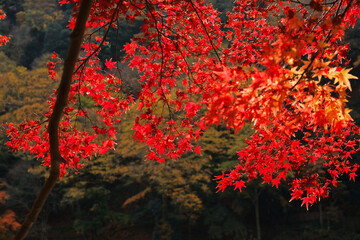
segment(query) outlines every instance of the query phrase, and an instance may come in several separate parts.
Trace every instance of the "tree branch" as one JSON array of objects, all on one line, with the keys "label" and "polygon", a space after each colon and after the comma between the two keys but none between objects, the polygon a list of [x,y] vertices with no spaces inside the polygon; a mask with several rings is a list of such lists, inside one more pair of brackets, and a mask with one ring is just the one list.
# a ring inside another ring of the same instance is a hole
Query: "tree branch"
[{"label": "tree branch", "polygon": [[86,27],[86,23],[89,15],[92,4],[92,0],[82,0],[79,10],[74,29],[70,37],[70,44],[64,64],[63,74],[58,88],[58,92],[54,108],[48,126],[50,150],[51,162],[50,174],[39,193],[31,209],[21,227],[15,236],[13,240],[20,240],[25,239],[43,207],[45,202],[57,181],[58,181],[60,174],[60,163],[65,161],[61,155],[59,149],[58,127],[62,116],[63,111],[67,104],[73,73],[75,68],[75,64],[78,58]]}]

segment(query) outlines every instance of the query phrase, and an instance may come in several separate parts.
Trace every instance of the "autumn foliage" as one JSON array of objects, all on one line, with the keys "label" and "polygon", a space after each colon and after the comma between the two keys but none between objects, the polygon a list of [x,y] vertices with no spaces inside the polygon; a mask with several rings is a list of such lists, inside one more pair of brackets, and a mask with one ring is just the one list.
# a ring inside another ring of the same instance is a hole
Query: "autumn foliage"
[{"label": "autumn foliage", "polygon": [[[16,218],[16,216],[14,212],[10,210],[7,210],[1,214],[0,217],[0,239],[6,239],[6,238],[11,236],[11,232],[16,230],[20,225],[17,221]],[[9,196],[5,193],[1,191],[0,192],[0,205],[5,204],[5,202],[8,198]]]},{"label": "autumn foliage", "polygon": [[[0,237],[1,239],[5,239],[5,238],[10,236],[11,231],[15,231],[20,225],[16,220],[16,216],[14,212],[10,210],[6,210],[6,211],[1,213],[0,218],[0,233],[4,238]],[[9,196],[4,192],[0,190],[0,203],[1,205],[5,204],[5,203]],[[1,46],[7,43],[10,38],[11,37],[0,35],[0,46]],[[5,14],[0,9],[0,20],[4,19],[5,18]]]},{"label": "autumn foliage", "polygon": [[[347,174],[354,181],[359,165],[352,160],[352,155],[359,150],[359,128],[355,126],[346,106],[347,93],[351,90],[350,80],[355,78],[346,66],[346,53],[349,47],[340,41],[344,35],[344,30],[354,25],[359,15],[360,2],[353,0],[331,1],[313,0],[309,2],[295,1],[265,1],[249,0],[237,1],[233,10],[227,14],[227,23],[220,22],[219,13],[212,6],[201,0],[186,1],[174,0],[98,0],[93,3],[87,26],[87,34],[82,45],[83,52],[77,63],[70,92],[68,103],[59,126],[60,152],[65,161],[61,165],[61,177],[70,169],[81,170],[87,160],[114,149],[116,142],[116,125],[132,104],[138,103],[139,114],[134,123],[134,140],[145,143],[149,148],[147,159],[159,162],[178,159],[183,154],[191,150],[201,155],[201,147],[196,145],[196,141],[209,126],[221,124],[237,132],[247,124],[251,124],[255,131],[246,148],[238,150],[239,164],[230,172],[217,177],[219,192],[230,186],[242,190],[246,182],[261,176],[263,181],[277,187],[281,180],[287,180],[290,171],[297,176],[290,179],[291,199],[298,199],[307,206],[328,195],[331,186],[336,186],[340,176]],[[140,34],[124,46],[125,58],[131,68],[136,68],[142,76],[138,79],[142,89],[137,96],[128,95],[122,89],[123,81],[111,71],[117,67],[116,60],[106,59],[104,68],[97,55],[107,42],[106,37],[110,28],[116,28],[116,20],[121,17],[133,22],[137,18],[145,19]],[[43,161],[45,166],[50,166],[48,123],[54,106],[57,90],[49,99],[49,112],[42,119],[32,120],[19,124],[7,123],[8,146],[15,151],[28,151]],[[48,65],[51,78],[57,80],[62,60],[55,53]],[[74,29],[79,0],[61,0],[59,4],[74,4],[74,14],[68,28]],[[96,105],[96,111],[86,109],[80,99],[86,99]],[[326,169],[327,175],[319,174],[318,168]]]}]

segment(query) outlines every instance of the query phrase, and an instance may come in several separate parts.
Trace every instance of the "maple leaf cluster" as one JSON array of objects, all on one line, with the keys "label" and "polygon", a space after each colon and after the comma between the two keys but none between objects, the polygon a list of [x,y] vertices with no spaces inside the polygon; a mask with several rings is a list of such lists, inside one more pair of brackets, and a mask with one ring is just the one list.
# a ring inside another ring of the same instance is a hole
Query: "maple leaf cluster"
[{"label": "maple leaf cluster", "polygon": [[[347,172],[353,180],[359,165],[350,161],[351,155],[358,151],[358,127],[353,124],[349,114],[350,110],[345,108],[346,90],[351,90],[349,79],[356,78],[348,73],[350,69],[346,69],[340,66],[344,61],[347,46],[339,44],[345,29],[353,25],[358,15],[358,5],[352,1],[329,3],[321,1],[311,1],[310,7],[304,4],[285,3],[281,1],[277,4],[269,4],[265,7],[255,5],[255,1],[240,1],[234,12],[230,14],[227,26],[230,30],[227,35],[227,39],[234,39],[231,46],[224,55],[232,65],[224,67],[222,71],[215,73],[221,79],[213,84],[216,90],[210,99],[209,110],[205,116],[208,122],[214,124],[226,123],[231,128],[238,130],[246,123],[252,123],[257,133],[248,141],[248,147],[239,151],[240,164],[228,174],[217,177],[219,181],[218,190],[222,191],[231,184],[240,189],[243,185],[240,179],[245,178],[249,180],[261,176],[265,182],[277,187],[281,180],[286,180],[289,171],[297,172],[298,178],[291,182],[292,199],[301,199],[306,206],[315,202],[321,197],[328,196],[330,185],[336,186],[340,176]],[[320,176],[317,170],[319,164],[328,170],[329,176]],[[278,26],[270,23],[273,18],[278,18]],[[222,119],[214,120],[213,115],[221,115]],[[269,17],[265,21],[264,16]]]},{"label": "maple leaf cluster", "polygon": [[[144,20],[140,34],[124,45],[125,59],[131,68],[137,68],[141,76],[139,80],[141,91],[136,97],[141,111],[134,124],[134,139],[149,146],[147,159],[162,162],[171,159],[175,160],[188,151],[194,151],[201,155],[201,147],[193,144],[210,125],[223,124],[237,132],[246,124],[251,124],[255,131],[246,148],[239,151],[239,164],[231,172],[217,177],[219,192],[231,185],[240,190],[245,186],[245,181],[260,177],[267,183],[277,187],[281,180],[286,180],[290,170],[299,176],[291,182],[292,199],[299,199],[307,206],[328,195],[331,185],[336,186],[340,176],[347,173],[354,180],[358,166],[350,157],[359,150],[359,128],[355,126],[349,114],[350,110],[345,107],[347,92],[351,90],[350,79],[354,78],[344,66],[346,62],[345,56],[348,46],[340,43],[346,29],[354,25],[359,15],[359,1],[349,0],[327,2],[322,0],[312,0],[308,3],[270,0],[263,1],[255,0],[236,1],[233,11],[227,14],[228,19],[224,26],[212,5],[200,0],[130,0],[95,0],[86,26],[92,31],[83,43],[83,56],[79,59],[70,93],[69,105],[64,111],[59,133],[61,155],[66,160],[61,165],[61,177],[65,174],[67,168],[82,168],[81,159],[89,159],[94,155],[105,153],[115,145],[116,125],[134,100],[134,96],[126,96],[121,90],[122,80],[109,73],[117,64],[111,59],[106,60],[104,70],[97,55],[106,42],[106,36],[110,28],[116,28],[116,19],[123,17],[131,22],[140,17]],[[47,124],[55,102],[56,91],[49,101],[50,110],[43,121],[31,121],[18,125],[8,124],[9,147],[16,151],[27,150],[43,160],[46,167],[50,164]],[[80,0],[61,0],[59,4],[72,4],[75,12],[68,28],[73,29]],[[49,65],[49,73],[53,80],[57,79],[57,63],[61,60],[55,55]],[[81,98],[91,99],[96,107],[95,113],[82,109]],[[78,129],[75,123],[81,119],[89,124],[87,129]],[[316,171],[320,166],[327,169],[328,176],[322,176]],[[106,29],[106,34],[102,36],[96,36],[99,29]]]}]

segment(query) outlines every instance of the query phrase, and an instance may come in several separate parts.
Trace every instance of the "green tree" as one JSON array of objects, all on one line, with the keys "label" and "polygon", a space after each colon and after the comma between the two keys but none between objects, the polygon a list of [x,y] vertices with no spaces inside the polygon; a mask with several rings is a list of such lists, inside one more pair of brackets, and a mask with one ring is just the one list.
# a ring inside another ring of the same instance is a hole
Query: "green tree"
[{"label": "green tree", "polygon": [[56,0],[25,0],[24,4],[25,14],[25,24],[31,28],[39,31],[41,30],[45,30],[49,24],[63,19],[63,13],[59,8],[58,4]]},{"label": "green tree", "polygon": [[[24,120],[33,118],[35,116],[43,114],[47,109],[46,101],[53,90],[52,89],[55,85],[48,75],[48,70],[44,68],[35,69],[30,71],[23,67],[17,67],[11,72],[0,73],[0,122],[10,121],[19,122]],[[10,69],[14,65],[9,65]]]}]

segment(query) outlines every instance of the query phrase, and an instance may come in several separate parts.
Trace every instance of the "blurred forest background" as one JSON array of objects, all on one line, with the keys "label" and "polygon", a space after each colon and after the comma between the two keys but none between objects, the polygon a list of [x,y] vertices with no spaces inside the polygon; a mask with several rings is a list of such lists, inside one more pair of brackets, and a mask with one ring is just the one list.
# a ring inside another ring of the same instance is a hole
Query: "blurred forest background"
[{"label": "blurred forest background", "polygon": [[[297,202],[289,202],[290,196],[285,181],[277,189],[255,180],[241,192],[228,189],[223,193],[216,193],[214,177],[232,168],[237,162],[237,151],[245,146],[245,139],[251,135],[252,129],[246,126],[240,133],[235,134],[220,126],[211,128],[202,137],[199,143],[203,150],[202,155],[188,154],[176,162],[170,161],[160,164],[143,160],[147,149],[132,140],[132,127],[136,110],[135,105],[118,126],[118,144],[115,151],[100,157],[93,158],[79,173],[66,175],[55,187],[28,239],[120,239],[124,240],[141,239],[173,240],[190,239],[198,240],[213,239],[256,239],[260,233],[262,239],[342,239],[360,239],[360,180],[354,183],[344,178],[337,188],[332,190],[330,197],[311,207],[308,211]],[[70,32],[66,26],[72,10],[68,7],[60,7],[55,0],[0,0],[0,7],[8,16],[0,24],[0,34],[12,36],[10,42],[0,49],[0,122],[19,122],[31,119],[40,119],[47,110],[46,102],[56,85],[49,77],[46,65],[54,51],[64,58],[67,50]],[[22,222],[30,208],[48,171],[36,160],[26,153],[12,153],[5,146],[6,138],[4,129],[0,130],[0,240],[9,239],[12,227],[16,227],[17,222]],[[120,22],[119,31],[111,30],[109,36],[110,45],[104,48],[100,54],[101,60],[116,59],[124,82],[124,90],[135,95],[139,90],[136,72],[131,70],[122,60],[122,46],[138,33],[142,22],[139,18],[133,24],[124,20]],[[349,54],[350,65],[355,68],[351,73],[360,77],[360,27],[347,32],[345,40],[351,47]],[[353,118],[360,124],[360,84],[354,80],[349,102]],[[220,11],[222,20],[226,21],[226,12],[232,9],[232,0],[209,0]],[[83,98],[83,104],[90,108],[92,103]]]}]

